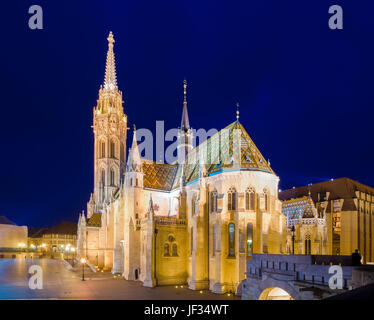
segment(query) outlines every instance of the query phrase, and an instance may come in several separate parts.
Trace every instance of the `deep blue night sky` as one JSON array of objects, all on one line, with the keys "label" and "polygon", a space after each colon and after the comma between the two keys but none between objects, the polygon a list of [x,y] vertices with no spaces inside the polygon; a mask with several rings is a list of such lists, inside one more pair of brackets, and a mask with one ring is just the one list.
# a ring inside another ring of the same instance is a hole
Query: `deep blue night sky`
[{"label": "deep blue night sky", "polygon": [[[374,153],[373,125],[374,91],[374,1],[281,1],[277,0],[215,1],[138,1],[16,1],[6,0],[1,9],[0,94],[1,101],[0,214],[18,223],[33,226],[48,226],[63,220],[76,221],[80,210],[84,209],[93,185],[93,162],[92,109],[96,102],[99,86],[103,82],[108,31],[114,32],[118,82],[123,94],[130,127],[155,129],[155,120],[165,120],[166,129],[179,126],[182,109],[182,81],[185,76],[188,81],[188,105],[191,125],[195,128],[220,129],[235,120],[235,102],[240,101],[240,120],[266,159],[270,158],[272,168],[280,177],[280,189],[346,176],[374,187],[373,157]],[[328,7],[334,4],[342,5],[344,12],[344,30],[329,30],[328,25]],[[28,7],[34,4],[42,5],[44,13],[44,30],[28,29]]]}]

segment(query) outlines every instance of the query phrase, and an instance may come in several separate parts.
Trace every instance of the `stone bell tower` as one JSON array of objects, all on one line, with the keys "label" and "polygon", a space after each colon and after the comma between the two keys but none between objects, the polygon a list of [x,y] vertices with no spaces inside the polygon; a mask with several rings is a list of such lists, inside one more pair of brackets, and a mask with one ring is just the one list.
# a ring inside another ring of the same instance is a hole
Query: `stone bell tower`
[{"label": "stone bell tower", "polygon": [[109,202],[112,196],[118,189],[123,181],[125,171],[127,123],[127,117],[124,113],[123,108],[122,92],[118,89],[116,76],[115,61],[113,48],[115,40],[111,31],[108,37],[108,50],[107,54],[104,85],[100,87],[97,103],[93,110],[94,156],[94,192],[89,203],[88,208],[92,208],[88,214],[88,216],[92,215],[93,211],[99,211],[105,204]]}]

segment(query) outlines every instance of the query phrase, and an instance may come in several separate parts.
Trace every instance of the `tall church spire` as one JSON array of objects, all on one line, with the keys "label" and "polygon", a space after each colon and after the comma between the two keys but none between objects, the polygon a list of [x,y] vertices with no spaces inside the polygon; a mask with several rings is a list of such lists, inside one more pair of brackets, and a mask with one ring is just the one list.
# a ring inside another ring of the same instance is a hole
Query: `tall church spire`
[{"label": "tall church spire", "polygon": [[187,108],[187,82],[185,78],[183,83],[184,93],[183,110],[181,124],[181,129],[185,131],[189,130],[190,129],[188,113]]},{"label": "tall church spire", "polygon": [[113,48],[115,40],[114,41],[113,33],[110,31],[108,38],[107,37],[108,43],[108,49],[106,61],[105,77],[104,84],[104,88],[109,90],[113,90],[117,88],[116,70],[115,67],[115,60]]}]

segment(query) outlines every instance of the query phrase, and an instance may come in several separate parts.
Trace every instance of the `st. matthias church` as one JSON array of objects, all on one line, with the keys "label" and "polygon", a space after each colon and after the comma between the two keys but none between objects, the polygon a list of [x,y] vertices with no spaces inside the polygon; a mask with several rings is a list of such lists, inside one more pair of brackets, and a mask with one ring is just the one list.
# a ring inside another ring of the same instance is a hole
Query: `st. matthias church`
[{"label": "st. matthias church", "polygon": [[[146,286],[187,284],[190,289],[198,290],[209,289],[216,293],[235,292],[245,276],[246,260],[251,259],[252,253],[290,253],[286,217],[282,212],[282,205],[278,197],[279,178],[257,148],[238,119],[194,148],[192,144],[193,132],[189,124],[185,82],[181,124],[178,135],[178,148],[186,154],[183,163],[164,164],[141,158],[134,130],[131,148],[126,156],[126,144],[128,120],[123,107],[122,94],[117,85],[113,47],[114,39],[111,32],[108,38],[108,47],[104,85],[100,88],[97,103],[93,111],[94,153],[94,190],[87,205],[87,215],[80,214],[78,226],[78,256],[87,258],[91,264],[115,274],[121,274],[126,279],[140,281]],[[318,229],[311,225],[305,226],[313,232],[320,232],[321,243],[319,254],[323,253],[326,236],[321,215]],[[205,150],[205,161],[200,161]]]}]

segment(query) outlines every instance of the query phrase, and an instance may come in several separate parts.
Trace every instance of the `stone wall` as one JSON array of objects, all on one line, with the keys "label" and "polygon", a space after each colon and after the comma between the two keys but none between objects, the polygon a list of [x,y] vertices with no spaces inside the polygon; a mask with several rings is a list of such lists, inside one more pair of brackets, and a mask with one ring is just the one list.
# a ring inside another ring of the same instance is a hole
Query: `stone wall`
[{"label": "stone wall", "polygon": [[27,237],[28,235],[28,231],[26,226],[19,226],[4,224],[0,224],[0,248],[18,248],[20,244],[24,244],[22,245],[27,246],[28,241]]}]

